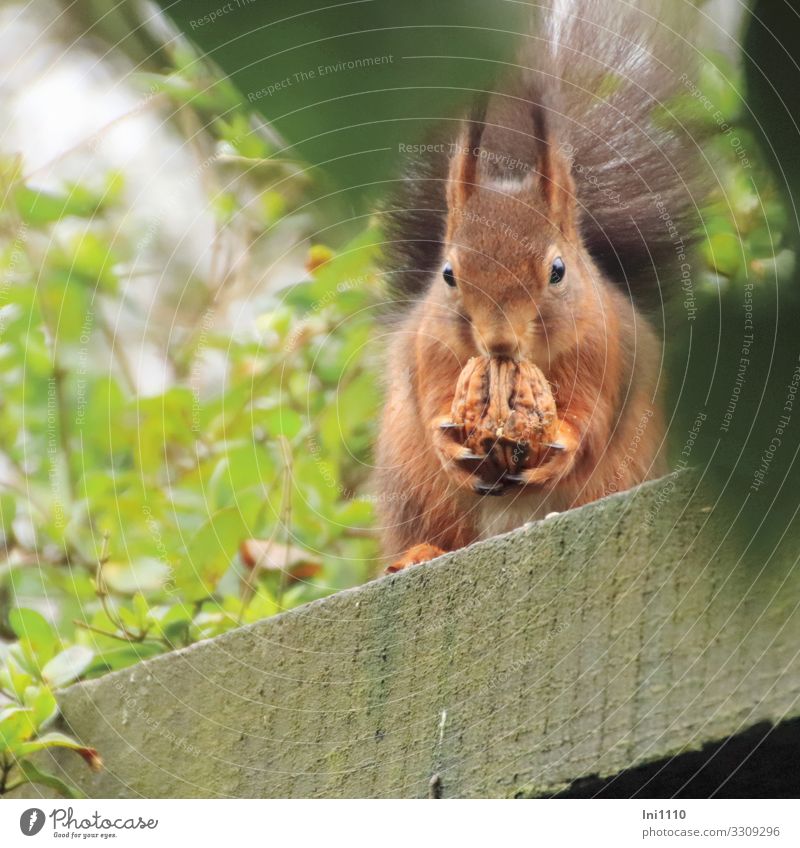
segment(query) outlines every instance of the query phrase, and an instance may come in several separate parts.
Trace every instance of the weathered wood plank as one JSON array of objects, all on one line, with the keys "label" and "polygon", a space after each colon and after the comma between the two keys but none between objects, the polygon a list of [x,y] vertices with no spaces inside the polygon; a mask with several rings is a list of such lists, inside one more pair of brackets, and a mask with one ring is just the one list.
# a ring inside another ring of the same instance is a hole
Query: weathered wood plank
[{"label": "weathered wood plank", "polygon": [[800,661],[798,651],[800,580],[795,542],[745,561],[733,526],[709,509],[713,503],[688,474],[655,483],[447,556],[435,564],[390,577],[65,692],[64,716],[73,733],[101,749],[107,768],[94,776],[66,758],[61,763],[90,796],[159,796],[366,797],[427,796],[432,776],[438,773],[445,798],[549,794],[586,775],[605,775],[701,746],[757,724],[800,714]]}]

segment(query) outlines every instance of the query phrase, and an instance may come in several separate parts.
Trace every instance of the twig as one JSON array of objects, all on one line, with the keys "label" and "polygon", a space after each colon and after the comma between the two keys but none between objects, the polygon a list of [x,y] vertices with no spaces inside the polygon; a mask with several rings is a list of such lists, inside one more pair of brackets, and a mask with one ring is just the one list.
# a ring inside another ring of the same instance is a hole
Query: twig
[{"label": "twig", "polygon": [[137,635],[122,635],[87,623],[77,619],[73,619],[73,624],[80,628],[99,635],[125,642],[134,642],[138,643],[143,641],[146,637],[145,633]]},{"label": "twig", "polygon": [[[287,528],[287,540],[284,565],[281,570],[279,588],[277,600],[279,607],[282,606],[283,595],[288,577],[289,541],[289,532],[288,527],[291,516],[291,493],[293,481],[291,445],[285,436],[280,436],[279,440],[284,458],[283,481],[283,487],[279,520],[266,543],[268,547],[274,543],[282,527]],[[243,616],[255,592],[257,576],[261,570],[257,561],[243,582],[242,595],[242,603],[239,610],[238,623],[241,624]]]},{"label": "twig", "polygon": [[0,794],[5,794],[9,793],[18,788],[29,782],[25,779],[21,779],[8,785],[3,785],[0,789]]},{"label": "twig", "polygon": [[88,145],[92,144],[95,140],[106,133],[120,123],[140,114],[145,107],[152,103],[165,98],[165,92],[158,92],[148,97],[143,103],[139,103],[132,109],[113,119],[90,135],[83,138],[71,147],[61,152],[53,159],[38,167],[24,176],[24,181],[28,182],[34,176],[47,172],[60,162],[72,154],[78,152]]},{"label": "twig", "polygon": [[[16,492],[22,496],[29,504],[37,509],[45,519],[49,519],[49,511],[44,505],[40,503],[31,495],[30,490],[23,487],[22,484],[5,480],[0,482],[0,488],[4,487]],[[15,459],[4,452],[3,457],[12,464],[23,479],[25,478],[25,474]]]},{"label": "twig", "polygon": [[53,339],[53,351],[54,365],[52,373],[54,383],[59,420],[58,425],[60,441],[67,473],[67,484],[70,498],[73,503],[77,500],[77,481],[74,474],[70,441],[70,433],[67,423],[69,415],[67,402],[64,387],[65,370],[57,363],[55,350],[57,341]]},{"label": "twig", "polygon": [[117,336],[112,330],[105,315],[102,310],[102,304],[99,304],[97,322],[112,354],[118,363],[123,377],[131,393],[136,396],[138,390],[135,375],[122,346],[118,341]]},{"label": "twig", "polygon": [[64,388],[65,370],[59,365],[57,352],[58,340],[57,331],[52,329],[44,300],[39,294],[41,286],[37,286],[36,290],[43,324],[51,341],[52,351],[52,378],[55,392],[58,422],[59,439],[67,474],[67,484],[71,501],[75,502],[77,494],[77,485],[72,466],[72,453],[70,447],[70,435],[67,423],[69,416],[69,409]]},{"label": "twig", "polygon": [[[131,632],[108,602],[109,592],[102,573],[103,566],[108,560],[108,554],[109,532],[104,532],[103,537],[103,543],[100,555],[97,561],[96,576],[96,594],[100,600],[103,611],[111,622],[123,635],[105,633],[101,635],[110,635],[115,638],[133,642],[141,642],[145,640],[149,632],[147,627],[138,633]],[[100,630],[87,625],[87,629]]]},{"label": "twig", "polygon": [[2,762],[2,766],[0,766],[0,795],[7,794],[5,793],[11,789],[7,786],[7,780],[12,767],[10,763],[7,760],[5,754],[3,754]]},{"label": "twig", "polygon": [[293,484],[293,459],[290,442],[285,435],[280,435],[278,439],[283,453],[285,472],[279,526],[285,529],[285,542],[284,563],[280,573],[280,577],[277,600],[279,609],[283,608],[283,598],[288,580],[291,534],[290,528],[291,520],[291,499]]}]

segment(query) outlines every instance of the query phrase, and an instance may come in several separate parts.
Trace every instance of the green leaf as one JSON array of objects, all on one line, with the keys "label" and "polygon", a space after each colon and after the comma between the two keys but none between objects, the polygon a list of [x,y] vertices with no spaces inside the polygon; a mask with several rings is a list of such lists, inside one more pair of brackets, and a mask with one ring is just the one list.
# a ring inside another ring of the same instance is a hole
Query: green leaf
[{"label": "green leaf", "polygon": [[115,647],[105,650],[96,657],[90,670],[91,675],[95,675],[128,667],[158,654],[164,653],[165,649],[163,643],[147,641],[127,644],[116,641]]},{"label": "green leaf", "polygon": [[170,606],[153,607],[148,612],[148,619],[152,624],[154,632],[171,642],[178,642],[184,644],[188,641],[188,636],[193,613],[190,607],[181,603]]},{"label": "green leaf", "polygon": [[0,496],[0,532],[5,538],[9,537],[14,519],[16,514],[16,499],[14,495],[9,493],[2,493]]},{"label": "green leaf", "polygon": [[103,568],[103,578],[110,589],[119,594],[134,595],[139,592],[152,593],[159,591],[169,579],[171,572],[170,567],[162,561],[153,557],[143,557],[131,563],[108,562]]},{"label": "green leaf", "polygon": [[87,231],[77,237],[71,242],[69,250],[54,256],[55,265],[65,274],[71,283],[80,283],[113,294],[117,287],[117,277],[113,269],[119,260],[107,242],[91,231]]},{"label": "green leaf", "polygon": [[[262,486],[266,485],[275,477],[275,465],[272,456],[260,445],[250,440],[243,444],[229,443],[227,451],[214,467],[206,488],[208,505],[212,511],[239,505],[241,510],[241,496],[249,490],[260,491]],[[259,412],[254,410],[253,416],[255,421]]]},{"label": "green leaf", "polygon": [[30,708],[13,706],[0,710],[0,750],[6,750],[16,753],[20,746],[34,735],[36,730],[34,713]]},{"label": "green leaf", "polygon": [[90,218],[94,216],[102,205],[100,199],[78,187],[73,187],[69,194],[56,193],[48,191],[40,191],[23,185],[15,193],[14,197],[18,213],[25,223],[35,226],[41,226],[59,221],[68,216],[74,216]]},{"label": "green leaf", "polygon": [[73,645],[55,656],[42,670],[42,675],[46,682],[55,688],[64,686],[79,678],[90,665],[94,656],[94,651],[87,647],[79,645]]},{"label": "green leaf", "polygon": [[218,511],[206,522],[190,541],[187,550],[187,560],[180,569],[179,576],[190,599],[196,599],[204,596],[214,589],[236,555],[240,542],[249,537],[247,522],[238,505]]},{"label": "green leaf", "polygon": [[79,799],[87,797],[78,788],[63,780],[47,772],[42,771],[28,760],[23,760],[16,763],[27,783],[42,785],[49,787],[59,793],[62,797],[74,799]]},{"label": "green leaf", "polygon": [[744,260],[741,242],[733,232],[717,234],[708,239],[704,246],[705,254],[710,265],[719,273],[729,277],[734,277],[744,268]]},{"label": "green leaf", "polygon": [[374,509],[371,501],[364,499],[355,499],[343,502],[337,511],[336,520],[345,526],[349,527],[368,528],[374,518]]},{"label": "green leaf", "polygon": [[39,667],[48,661],[54,654],[59,644],[59,639],[54,629],[42,615],[34,610],[19,607],[11,610],[9,620],[12,629],[20,640],[24,647],[29,647],[33,659]]},{"label": "green leaf", "polygon": [[300,415],[293,409],[283,406],[255,413],[254,418],[257,422],[263,424],[271,436],[275,437],[282,435],[291,440],[299,433],[303,425],[303,421]]},{"label": "green leaf", "polygon": [[311,306],[312,312],[317,312],[326,305],[339,302],[348,293],[361,290],[368,286],[374,264],[380,258],[383,240],[383,235],[377,227],[370,227],[361,232],[316,272],[311,288],[315,301]]},{"label": "green leaf", "polygon": [[706,55],[707,61],[702,64],[700,71],[699,86],[703,94],[721,113],[728,122],[734,121],[741,113],[744,103],[744,99],[740,93],[741,83],[738,72],[733,63],[723,54],[709,51]]},{"label": "green leaf", "polygon": [[48,687],[31,686],[25,691],[24,701],[25,705],[31,709],[33,713],[33,720],[38,730],[50,723],[58,715],[58,706],[55,698],[52,692]]},{"label": "green leaf", "polygon": [[147,626],[149,617],[149,606],[145,595],[138,591],[132,598],[132,604],[136,617],[138,626],[140,630],[144,630]]},{"label": "green leaf", "polygon": [[21,744],[17,751],[18,756],[25,757],[52,748],[63,748],[74,751],[79,754],[93,771],[99,771],[102,767],[102,761],[96,749],[85,746],[71,737],[61,732],[53,732],[42,735],[32,741]]},{"label": "green leaf", "polygon": [[13,694],[22,702],[26,690],[35,682],[32,674],[25,670],[22,666],[24,659],[22,648],[18,643],[9,648],[0,665],[0,686]]}]

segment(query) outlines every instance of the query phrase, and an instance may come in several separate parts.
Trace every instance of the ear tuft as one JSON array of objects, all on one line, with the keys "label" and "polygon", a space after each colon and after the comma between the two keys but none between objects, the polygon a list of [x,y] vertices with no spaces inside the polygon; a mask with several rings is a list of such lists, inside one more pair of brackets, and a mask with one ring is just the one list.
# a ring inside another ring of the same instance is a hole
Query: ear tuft
[{"label": "ear tuft", "polygon": [[448,207],[452,211],[463,208],[478,183],[478,168],[481,138],[483,134],[487,100],[485,95],[477,100],[465,122],[465,126],[458,138],[456,150],[451,160],[448,177],[447,192]]},{"label": "ear tuft", "polygon": [[534,103],[532,111],[534,142],[537,152],[537,171],[540,177],[541,190],[548,207],[552,209],[555,190],[555,180],[553,156],[551,151],[548,133],[547,118],[544,107],[540,104]]},{"label": "ear tuft", "polygon": [[552,221],[565,231],[572,225],[573,217],[572,211],[575,203],[575,187],[571,172],[572,167],[570,159],[560,150],[554,149],[550,132],[548,112],[541,103],[533,103],[532,112],[534,142],[537,150],[535,179],[538,179],[540,193],[545,202]]}]

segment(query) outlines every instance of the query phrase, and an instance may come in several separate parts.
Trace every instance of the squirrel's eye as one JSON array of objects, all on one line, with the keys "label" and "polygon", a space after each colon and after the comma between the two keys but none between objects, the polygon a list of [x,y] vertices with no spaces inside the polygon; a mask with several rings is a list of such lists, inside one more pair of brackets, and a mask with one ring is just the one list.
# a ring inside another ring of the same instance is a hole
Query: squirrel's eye
[{"label": "squirrel's eye", "polygon": [[453,270],[451,265],[448,261],[444,266],[442,273],[444,281],[448,286],[452,287],[456,287],[456,281]]},{"label": "squirrel's eye", "polygon": [[561,257],[557,257],[553,262],[551,268],[551,273],[549,283],[554,285],[559,283],[563,280],[565,273],[565,266]]}]

